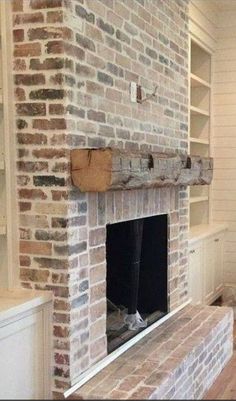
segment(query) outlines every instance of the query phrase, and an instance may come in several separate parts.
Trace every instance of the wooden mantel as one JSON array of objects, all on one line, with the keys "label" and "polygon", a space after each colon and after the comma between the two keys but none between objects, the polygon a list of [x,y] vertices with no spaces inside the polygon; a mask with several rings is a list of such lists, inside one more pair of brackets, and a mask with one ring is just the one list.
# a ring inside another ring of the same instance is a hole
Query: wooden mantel
[{"label": "wooden mantel", "polygon": [[72,183],[76,186],[83,192],[102,192],[110,190],[128,190],[132,189],[183,185],[210,185],[213,175],[213,159],[196,156],[151,152],[133,152],[110,148],[103,148],[93,149],[84,148],[71,150],[71,165]]}]

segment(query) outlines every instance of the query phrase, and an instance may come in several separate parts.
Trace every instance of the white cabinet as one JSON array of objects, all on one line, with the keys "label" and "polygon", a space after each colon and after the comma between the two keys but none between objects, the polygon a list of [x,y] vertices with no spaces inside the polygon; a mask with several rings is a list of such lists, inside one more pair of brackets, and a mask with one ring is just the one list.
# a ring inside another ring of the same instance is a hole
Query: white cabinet
[{"label": "white cabinet", "polygon": [[215,292],[217,292],[222,291],[223,285],[223,244],[224,238],[223,234],[219,234],[214,238],[215,246],[215,271],[214,284],[214,288]]},{"label": "white cabinet", "polygon": [[203,259],[203,247],[201,243],[197,243],[190,247],[189,258],[189,283],[190,287],[189,290],[191,295],[192,301],[194,304],[198,304],[202,302],[203,292],[201,281],[199,278],[202,277]]},{"label": "white cabinet", "polygon": [[204,274],[204,303],[209,304],[221,294],[223,287],[223,241],[224,237],[222,232],[215,235],[204,241],[204,267],[205,265]]},{"label": "white cabinet", "polygon": [[16,398],[25,399],[31,399],[44,398],[43,389],[43,380],[42,369],[43,363],[42,359],[43,353],[43,335],[42,312],[38,312],[8,324],[0,330],[0,353],[2,362],[0,368],[0,386],[2,399],[12,399]]},{"label": "white cabinet", "polygon": [[216,226],[212,226],[208,225],[208,232],[205,228],[201,235],[191,238],[189,249],[189,291],[191,299],[194,304],[204,303],[209,305],[222,294],[223,286],[223,249],[225,228],[221,228]]},{"label": "white cabinet", "polygon": [[0,295],[0,356],[1,360],[0,369],[0,399],[51,399],[51,378],[52,374],[51,369],[51,323],[50,325],[51,307],[50,296],[35,292],[28,291],[16,290]]},{"label": "white cabinet", "polygon": [[216,272],[215,259],[215,253],[214,255],[215,248],[215,244],[212,238],[211,238],[204,240],[204,261],[203,278],[204,282],[203,283],[204,286],[203,291],[203,302],[207,304],[209,304],[212,299],[214,296],[214,277]]}]

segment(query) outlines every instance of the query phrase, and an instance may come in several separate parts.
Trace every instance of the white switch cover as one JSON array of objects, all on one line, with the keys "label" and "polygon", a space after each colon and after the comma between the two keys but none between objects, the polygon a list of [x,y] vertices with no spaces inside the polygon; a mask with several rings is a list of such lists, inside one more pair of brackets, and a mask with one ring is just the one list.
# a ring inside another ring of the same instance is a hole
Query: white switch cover
[{"label": "white switch cover", "polygon": [[136,82],[132,81],[130,84],[130,98],[131,102],[135,102],[136,104],[137,100],[137,86]]}]

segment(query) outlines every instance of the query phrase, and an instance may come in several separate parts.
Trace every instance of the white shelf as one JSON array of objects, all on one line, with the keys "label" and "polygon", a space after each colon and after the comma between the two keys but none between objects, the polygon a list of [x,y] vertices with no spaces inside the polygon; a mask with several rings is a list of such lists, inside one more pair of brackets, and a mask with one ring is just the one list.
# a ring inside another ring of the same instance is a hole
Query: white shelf
[{"label": "white shelf", "polygon": [[206,117],[209,117],[210,115],[208,111],[201,109],[191,105],[190,107],[190,111],[192,115],[198,115]]},{"label": "white shelf", "polygon": [[209,197],[208,199],[208,196],[192,196],[194,197],[190,197],[190,203],[193,204],[191,203],[196,203],[206,201],[208,201]]},{"label": "white shelf", "polygon": [[210,88],[210,83],[209,83],[196,75],[192,73],[191,74],[191,87],[199,87],[204,86],[202,87]]},{"label": "white shelf", "polygon": [[195,143],[205,145],[209,145],[209,141],[208,139],[204,139],[192,137],[189,138],[189,139],[191,143]]},{"label": "white shelf", "polygon": [[190,227],[189,236],[189,240],[190,242],[194,242],[198,240],[209,236],[221,231],[224,231],[228,229],[228,225],[226,224],[215,223],[211,224],[201,224]]},{"label": "white shelf", "polygon": [[17,314],[25,312],[34,308],[40,306],[49,302],[53,299],[50,291],[18,289],[10,289],[12,290],[5,289],[1,289],[0,296],[0,322],[4,321],[3,320],[11,318]]}]

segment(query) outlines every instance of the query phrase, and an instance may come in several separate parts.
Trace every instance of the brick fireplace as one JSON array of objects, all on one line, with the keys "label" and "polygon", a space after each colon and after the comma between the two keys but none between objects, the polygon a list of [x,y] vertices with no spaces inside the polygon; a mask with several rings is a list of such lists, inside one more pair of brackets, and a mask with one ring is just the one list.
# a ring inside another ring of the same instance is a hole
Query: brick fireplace
[{"label": "brick fireplace", "polygon": [[[20,238],[19,251],[20,278],[23,288],[52,289],[54,296],[53,329],[55,395],[69,388],[83,372],[107,355],[106,316],[106,225],[152,216],[168,214],[168,299],[170,312],[188,300],[187,258],[188,212],[187,189],[181,186],[157,189],[152,188],[100,193],[82,193],[72,185],[70,170],[70,150],[74,148],[92,147],[97,148],[107,146],[129,150],[172,152],[186,155],[188,130],[188,1],[136,0],[123,1],[103,0],[17,0],[12,2],[14,53],[13,63],[16,116],[16,137],[18,154],[17,167]],[[158,92],[155,97],[142,104],[131,103],[129,92],[130,80],[140,84],[144,95],[151,93],[158,83]]]}]

